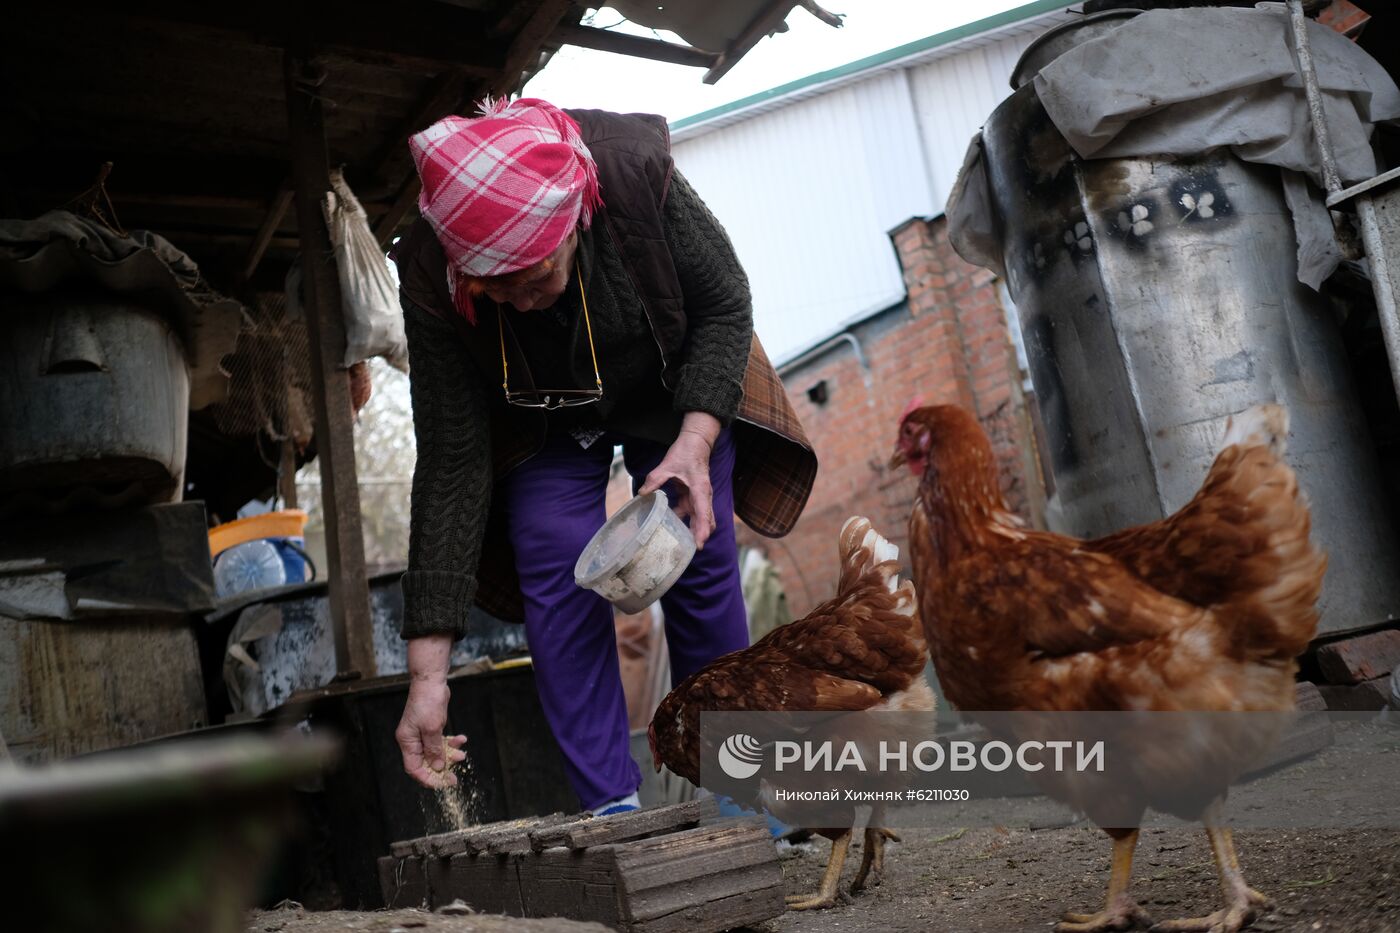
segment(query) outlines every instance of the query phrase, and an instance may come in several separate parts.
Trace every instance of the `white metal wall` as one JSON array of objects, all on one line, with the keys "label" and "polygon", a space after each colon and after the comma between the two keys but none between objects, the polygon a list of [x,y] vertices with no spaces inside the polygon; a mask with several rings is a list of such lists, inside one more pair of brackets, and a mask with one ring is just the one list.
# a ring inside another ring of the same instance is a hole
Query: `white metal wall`
[{"label": "white metal wall", "polygon": [[962,162],[970,139],[980,128],[996,105],[1011,93],[1009,78],[1018,57],[1035,36],[1025,35],[994,42],[910,69],[907,73],[926,157],[928,177],[938,211],[942,210]]},{"label": "white metal wall", "polygon": [[1009,93],[1008,76],[1028,37],[1006,38],[920,66],[877,73],[867,79],[674,143],[677,164],[728,230],[752,283],[757,333],[776,362],[796,355],[852,321],[901,300],[906,291],[887,231],[908,218],[940,214],[968,141],[994,106]]}]

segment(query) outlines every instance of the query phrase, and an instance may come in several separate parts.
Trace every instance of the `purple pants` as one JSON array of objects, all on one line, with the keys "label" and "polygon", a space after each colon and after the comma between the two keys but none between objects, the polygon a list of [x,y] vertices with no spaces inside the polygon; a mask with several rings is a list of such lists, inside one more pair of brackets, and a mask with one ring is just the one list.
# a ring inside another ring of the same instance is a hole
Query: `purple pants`
[{"label": "purple pants", "polygon": [[[541,452],[512,471],[503,482],[508,525],[523,593],[526,631],[543,711],[565,756],[567,774],[584,808],[592,808],[638,790],[641,775],[630,754],[627,712],[619,671],[612,606],[599,595],[575,585],[572,571],[585,546],[606,519],[605,496],[614,444],[623,444],[625,465],[636,489],[664,456],[667,448],[651,442],[606,435],[585,450],[571,437],[551,438]],[[716,531],[662,601],[673,686],[720,655],[748,645],[747,617],[741,590],[735,538],[732,483],[734,449],[729,430],[721,431],[710,462]]]}]

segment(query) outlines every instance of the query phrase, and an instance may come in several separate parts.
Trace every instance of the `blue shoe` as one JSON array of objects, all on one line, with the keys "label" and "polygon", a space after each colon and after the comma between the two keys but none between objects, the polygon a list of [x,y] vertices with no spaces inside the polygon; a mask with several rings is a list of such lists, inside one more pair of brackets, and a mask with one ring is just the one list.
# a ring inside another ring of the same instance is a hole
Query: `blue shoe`
[{"label": "blue shoe", "polygon": [[634,811],[639,809],[639,795],[635,792],[627,796],[611,800],[592,810],[591,814],[595,817],[608,816],[626,812]]},{"label": "blue shoe", "polygon": [[[730,797],[716,794],[715,798],[719,814],[726,817],[752,816],[757,815],[757,811],[739,804]],[[790,826],[777,819],[774,815],[765,810],[763,813],[771,836],[775,839],[787,837],[799,832],[798,828]]]}]

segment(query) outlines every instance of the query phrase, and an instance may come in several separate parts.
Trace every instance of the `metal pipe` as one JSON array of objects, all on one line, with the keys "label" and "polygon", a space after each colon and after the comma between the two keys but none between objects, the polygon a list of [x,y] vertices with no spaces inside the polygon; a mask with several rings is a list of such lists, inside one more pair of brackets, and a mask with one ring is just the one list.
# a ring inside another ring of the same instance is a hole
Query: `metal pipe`
[{"label": "metal pipe", "polygon": [[[1370,189],[1354,198],[1375,299],[1394,389],[1400,401],[1400,307],[1397,303],[1395,275],[1400,269],[1392,269],[1385,239]],[[1308,35],[1302,0],[1288,0],[1292,36],[1307,99],[1312,127],[1322,163],[1323,175],[1329,197],[1329,207],[1337,203],[1342,184],[1336,164]]]},{"label": "metal pipe", "polygon": [[1292,36],[1307,100],[1314,134],[1321,157],[1324,182],[1329,194],[1339,191],[1342,186],[1334,155],[1328,126],[1323,106],[1323,100],[1310,45],[1302,0],[1288,0]]},{"label": "metal pipe", "polygon": [[1379,320],[1397,399],[1400,402],[1400,307],[1397,303],[1394,277],[1400,270],[1391,268],[1390,258],[1385,248],[1375,205],[1369,193],[1357,199],[1357,210],[1364,245],[1368,260]]},{"label": "metal pipe", "polygon": [[841,343],[849,343],[861,369],[864,383],[867,389],[872,388],[872,378],[870,366],[859,341],[854,335],[848,332],[843,332],[775,368],[781,377],[787,372],[798,368],[818,358]]}]

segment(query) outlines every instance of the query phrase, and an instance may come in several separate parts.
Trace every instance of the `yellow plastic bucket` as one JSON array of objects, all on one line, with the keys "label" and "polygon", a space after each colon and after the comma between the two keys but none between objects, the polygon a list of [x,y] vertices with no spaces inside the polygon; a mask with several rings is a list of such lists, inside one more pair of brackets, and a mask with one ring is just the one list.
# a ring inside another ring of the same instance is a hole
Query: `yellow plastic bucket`
[{"label": "yellow plastic bucket", "polygon": [[209,542],[211,558],[232,547],[249,541],[266,538],[302,538],[308,517],[305,511],[297,509],[288,509],[260,514],[219,525],[209,530]]}]

